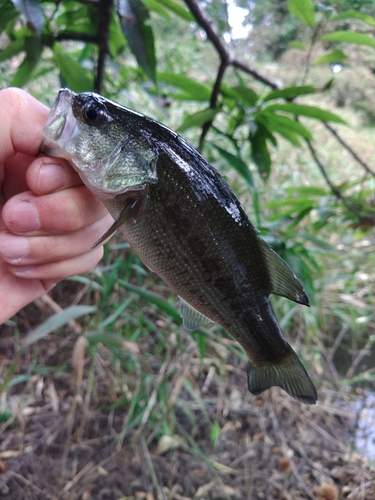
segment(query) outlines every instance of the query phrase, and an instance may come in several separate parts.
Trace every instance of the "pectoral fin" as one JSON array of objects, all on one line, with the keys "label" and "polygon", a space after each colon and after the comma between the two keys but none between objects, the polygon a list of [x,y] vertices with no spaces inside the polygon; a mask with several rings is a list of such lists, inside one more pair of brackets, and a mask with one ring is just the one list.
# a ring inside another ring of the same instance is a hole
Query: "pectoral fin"
[{"label": "pectoral fin", "polygon": [[266,262],[270,280],[271,282],[271,293],[282,296],[301,304],[309,306],[309,300],[301,283],[283,259],[275,252],[271,248],[265,241],[259,238],[261,249]]},{"label": "pectoral fin", "polygon": [[180,313],[183,320],[183,325],[186,330],[191,331],[195,330],[202,326],[209,324],[211,320],[199,312],[180,297],[179,296],[180,306]]},{"label": "pectoral fin", "polygon": [[94,249],[102,243],[107,239],[128,219],[134,216],[138,209],[139,200],[132,199],[124,208],[120,213],[110,228],[93,244],[91,248]]}]

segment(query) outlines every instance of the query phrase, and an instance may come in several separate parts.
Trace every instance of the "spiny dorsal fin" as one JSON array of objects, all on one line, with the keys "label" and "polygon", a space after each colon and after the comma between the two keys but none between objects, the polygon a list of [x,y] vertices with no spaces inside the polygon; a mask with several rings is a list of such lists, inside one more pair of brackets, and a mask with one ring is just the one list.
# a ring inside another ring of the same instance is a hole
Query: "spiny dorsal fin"
[{"label": "spiny dorsal fin", "polygon": [[128,203],[120,213],[110,228],[93,244],[91,248],[94,249],[115,233],[118,228],[130,217],[134,215],[134,214],[137,209],[138,200],[132,200]]},{"label": "spiny dorsal fin", "polygon": [[179,296],[180,306],[180,313],[183,320],[183,325],[185,329],[189,331],[193,331],[197,329],[202,326],[209,324],[211,320],[199,312],[180,297]]},{"label": "spiny dorsal fin", "polygon": [[265,241],[259,238],[261,250],[266,261],[271,283],[271,293],[285,297],[291,300],[304,305],[309,306],[309,300],[301,283],[283,259],[275,252],[272,249]]}]

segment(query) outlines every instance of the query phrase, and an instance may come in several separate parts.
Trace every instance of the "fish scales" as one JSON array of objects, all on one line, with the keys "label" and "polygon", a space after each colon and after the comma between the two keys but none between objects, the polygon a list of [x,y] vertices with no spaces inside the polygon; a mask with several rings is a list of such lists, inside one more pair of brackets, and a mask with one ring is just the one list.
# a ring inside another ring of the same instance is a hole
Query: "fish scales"
[{"label": "fish scales", "polygon": [[60,92],[44,131],[46,137],[42,150],[47,154],[67,158],[86,184],[103,202],[116,220],[113,227],[98,241],[102,241],[119,226],[130,245],[147,267],[158,274],[182,299],[181,308],[185,326],[192,330],[209,319],[221,325],[241,344],[248,356],[248,386],[251,393],[257,394],[274,385],[280,386],[296,399],[306,403],[315,403],[317,397],[315,388],[298,358],[283,336],[269,301],[269,294],[275,293],[308,306],[308,300],[301,284],[285,263],[259,236],[230,187],[215,169],[206,162],[199,153],[174,132],[153,120],[92,93],[76,94],[66,89]]}]

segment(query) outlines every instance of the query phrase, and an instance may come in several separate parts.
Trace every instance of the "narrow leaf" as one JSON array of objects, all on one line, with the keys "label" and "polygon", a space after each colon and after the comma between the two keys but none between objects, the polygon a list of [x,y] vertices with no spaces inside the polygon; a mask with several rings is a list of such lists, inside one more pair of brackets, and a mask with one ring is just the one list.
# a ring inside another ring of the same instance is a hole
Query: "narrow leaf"
[{"label": "narrow leaf", "polygon": [[266,102],[273,99],[283,98],[284,99],[292,99],[300,95],[305,95],[310,94],[316,92],[316,88],[312,86],[293,86],[289,87],[279,90],[275,90],[266,95],[263,101]]},{"label": "narrow leaf", "polygon": [[32,31],[35,31],[39,33],[43,30],[44,22],[44,14],[43,10],[41,6],[40,0],[12,0],[14,4],[18,11],[26,17],[28,24]]},{"label": "narrow leaf", "polygon": [[321,39],[324,41],[332,41],[350,43],[354,43],[358,45],[366,45],[375,48],[375,42],[374,38],[368,35],[360,33],[349,31],[337,31],[323,35]]},{"label": "narrow leaf", "polygon": [[0,53],[0,62],[2,62],[10,58],[24,50],[25,46],[25,38],[20,38],[13,41],[6,46]]},{"label": "narrow leaf", "polygon": [[63,326],[73,320],[84,315],[90,314],[96,311],[96,307],[92,306],[77,305],[75,306],[71,306],[58,313],[55,314],[46,320],[35,329],[28,334],[20,347],[23,349],[42,339],[57,329]]},{"label": "narrow leaf", "polygon": [[3,2],[0,2],[0,8],[1,12],[0,19],[0,33],[2,33],[5,28],[10,21],[14,20],[19,16],[19,12],[15,7],[12,2],[11,2],[7,0]]},{"label": "narrow leaf", "polygon": [[346,123],[342,118],[335,114],[331,112],[323,110],[319,108],[312,106],[302,105],[291,103],[287,103],[285,104],[273,104],[264,109],[267,111],[284,111],[295,115],[299,115],[308,117],[318,119],[324,122],[334,121],[340,123]]},{"label": "narrow leaf", "polygon": [[86,71],[79,62],[74,59],[57,44],[54,44],[54,57],[59,68],[62,76],[65,80],[68,87],[77,92],[89,91],[93,90],[93,84]]},{"label": "narrow leaf", "polygon": [[158,0],[158,3],[160,3],[180,17],[188,21],[194,21],[195,19],[192,14],[183,7],[174,1],[172,0]]},{"label": "narrow leaf", "polygon": [[375,20],[373,16],[363,14],[359,12],[353,10],[350,10],[343,12],[334,16],[331,20],[332,21],[337,21],[347,19],[358,19],[364,22],[373,27],[375,26]]},{"label": "narrow leaf", "polygon": [[35,35],[24,38],[24,46],[26,53],[25,57],[18,69],[11,82],[11,86],[21,87],[25,85],[27,81],[29,81],[36,66],[40,58],[43,48],[39,36]]},{"label": "narrow leaf", "polygon": [[212,120],[220,110],[220,109],[207,108],[207,109],[197,112],[191,115],[186,116],[183,122],[177,130],[179,133],[183,132],[192,127],[197,126],[201,126],[208,121]]},{"label": "narrow leaf", "polygon": [[250,188],[254,187],[252,175],[247,164],[240,157],[233,154],[217,146],[215,146],[221,157],[228,162],[230,166],[234,168],[246,181]]},{"label": "narrow leaf", "polygon": [[176,322],[179,324],[182,324],[182,319],[178,310],[171,304],[158,295],[154,293],[122,280],[120,280],[120,284],[126,288],[136,293],[151,303],[155,305],[161,310],[169,316]]},{"label": "narrow leaf", "polygon": [[329,63],[328,64],[340,63],[344,62],[347,58],[348,56],[341,50],[335,50],[330,53],[322,56],[317,59],[314,63],[316,65]]},{"label": "narrow leaf", "polygon": [[311,27],[314,27],[316,22],[315,19],[315,14],[313,6],[311,0],[288,0],[288,7],[291,14],[297,17],[302,21]]},{"label": "narrow leaf", "polygon": [[122,29],[130,47],[137,60],[138,64],[144,71],[151,80],[156,81],[156,61],[154,39],[152,28],[146,23],[149,18],[149,13],[141,0],[120,0],[117,7],[121,22]]},{"label": "narrow leaf", "polygon": [[269,111],[262,111],[264,112],[257,113],[255,117],[256,121],[262,123],[268,127],[271,131],[275,131],[281,133],[285,129],[301,136],[305,138],[312,139],[312,134],[307,128],[297,121],[286,116],[268,112]]},{"label": "narrow leaf", "polygon": [[168,20],[170,19],[170,16],[166,9],[160,5],[160,2],[156,0],[143,0],[146,7],[149,11],[152,11],[157,13],[163,17]]},{"label": "narrow leaf", "polygon": [[159,72],[158,75],[158,80],[162,81],[184,91],[184,92],[198,101],[209,101],[211,96],[211,90],[204,85],[182,74],[177,74],[169,72]]},{"label": "narrow leaf", "polygon": [[267,145],[266,139],[270,137],[271,134],[265,126],[261,124],[258,124],[258,128],[256,132],[250,136],[251,150],[251,156],[258,169],[260,175],[263,179],[267,179],[269,177],[271,166],[271,160],[269,151]]},{"label": "narrow leaf", "polygon": [[231,87],[227,88],[223,86],[221,90],[223,94],[234,98],[242,102],[248,106],[254,106],[258,100],[258,96],[255,91],[251,88],[242,86],[236,86],[235,87]]}]

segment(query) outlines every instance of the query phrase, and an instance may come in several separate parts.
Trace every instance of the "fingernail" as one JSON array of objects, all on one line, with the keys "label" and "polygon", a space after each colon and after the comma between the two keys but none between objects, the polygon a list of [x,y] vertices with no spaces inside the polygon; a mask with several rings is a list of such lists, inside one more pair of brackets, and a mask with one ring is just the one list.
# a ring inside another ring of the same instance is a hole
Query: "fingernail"
[{"label": "fingernail", "polygon": [[26,201],[20,201],[13,203],[11,208],[6,213],[4,223],[13,231],[33,231],[39,229],[40,223],[37,211],[33,203]]},{"label": "fingernail", "polygon": [[37,184],[38,188],[41,193],[48,193],[56,190],[63,187],[66,181],[66,174],[63,168],[59,165],[55,163],[49,163],[46,159],[39,170]]},{"label": "fingernail", "polygon": [[28,273],[34,269],[34,266],[11,266],[13,274],[18,275],[24,275]]},{"label": "fingernail", "polygon": [[0,237],[0,252],[6,261],[13,263],[19,261],[23,258],[27,256],[30,250],[29,242],[27,238],[5,234]]}]

